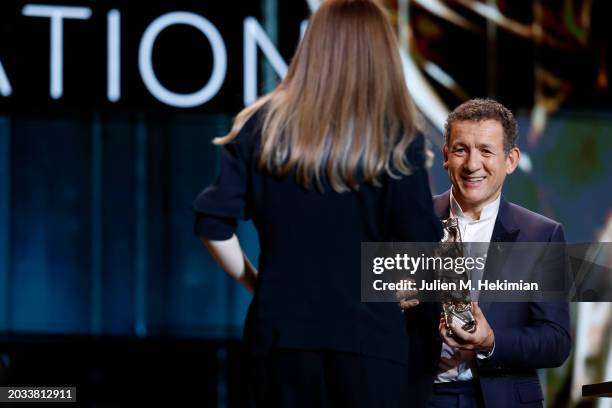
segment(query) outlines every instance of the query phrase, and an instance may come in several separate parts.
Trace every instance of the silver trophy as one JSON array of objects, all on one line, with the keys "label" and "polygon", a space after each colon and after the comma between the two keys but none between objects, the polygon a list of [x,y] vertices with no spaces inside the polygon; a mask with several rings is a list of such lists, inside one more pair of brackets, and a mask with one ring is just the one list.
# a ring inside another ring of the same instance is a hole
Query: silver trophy
[{"label": "silver trophy", "polygon": [[[459,274],[452,270],[448,271],[441,268],[438,272],[438,278],[440,282],[455,283],[447,286],[458,288],[455,290],[442,290],[441,294],[443,313],[448,336],[452,336],[453,332],[451,328],[451,323],[456,319],[460,324],[462,329],[470,333],[475,332],[477,324],[472,312],[472,306],[470,292],[468,289],[462,289],[461,281],[468,281],[467,272]],[[449,218],[446,220],[442,221],[444,234],[440,244],[437,256],[444,258],[454,258],[463,257],[463,247],[458,222],[456,218]]]}]

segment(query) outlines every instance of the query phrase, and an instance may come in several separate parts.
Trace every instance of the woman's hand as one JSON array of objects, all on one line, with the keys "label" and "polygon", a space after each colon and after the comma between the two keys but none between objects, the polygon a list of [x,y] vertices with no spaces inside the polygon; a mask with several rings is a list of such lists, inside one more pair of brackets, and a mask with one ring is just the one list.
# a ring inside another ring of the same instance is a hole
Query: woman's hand
[{"label": "woman's hand", "polygon": [[398,299],[400,308],[404,311],[408,310],[418,305],[419,303],[418,299],[414,298],[418,292],[417,290],[402,290],[397,292],[396,293],[396,298]]}]

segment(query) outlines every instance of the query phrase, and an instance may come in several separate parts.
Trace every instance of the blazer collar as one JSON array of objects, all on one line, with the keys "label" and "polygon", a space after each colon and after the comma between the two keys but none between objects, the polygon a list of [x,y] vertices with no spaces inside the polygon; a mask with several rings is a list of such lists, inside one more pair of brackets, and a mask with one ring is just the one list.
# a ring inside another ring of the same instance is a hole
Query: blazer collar
[{"label": "blazer collar", "polygon": [[494,227],[491,240],[493,242],[515,242],[520,231],[520,230],[514,218],[510,203],[506,200],[502,193],[498,215]]},{"label": "blazer collar", "polygon": [[[493,230],[491,241],[494,242],[515,242],[520,231],[520,229],[517,225],[512,214],[511,205],[502,194],[498,213]],[[434,197],[434,210],[440,219],[445,219],[449,217],[450,211],[450,189],[445,192]]]},{"label": "blazer collar", "polygon": [[434,196],[433,200],[434,202],[434,210],[438,217],[443,220],[449,217],[450,213],[450,189],[440,195]]}]

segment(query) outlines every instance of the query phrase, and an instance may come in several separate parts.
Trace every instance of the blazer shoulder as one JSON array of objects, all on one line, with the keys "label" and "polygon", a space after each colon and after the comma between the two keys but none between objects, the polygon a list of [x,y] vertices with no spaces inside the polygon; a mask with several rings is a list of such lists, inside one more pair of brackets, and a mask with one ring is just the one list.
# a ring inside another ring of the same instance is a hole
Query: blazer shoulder
[{"label": "blazer shoulder", "polygon": [[436,202],[444,200],[444,198],[448,198],[448,193],[444,192],[446,193],[436,194],[438,195],[433,195],[433,201]]},{"label": "blazer shoulder", "polygon": [[536,238],[540,240],[549,239],[555,235],[559,234],[563,234],[563,229],[562,224],[554,220],[513,203],[509,203],[509,209],[513,216],[514,221],[521,230],[527,232],[532,238]]}]

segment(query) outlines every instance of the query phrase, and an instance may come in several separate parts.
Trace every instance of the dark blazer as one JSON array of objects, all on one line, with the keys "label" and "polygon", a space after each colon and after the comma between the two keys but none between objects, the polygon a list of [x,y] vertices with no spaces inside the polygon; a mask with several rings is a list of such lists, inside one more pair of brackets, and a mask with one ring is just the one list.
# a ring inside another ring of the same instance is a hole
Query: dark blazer
[{"label": "dark blazer", "polygon": [[[538,368],[556,367],[562,364],[569,355],[571,344],[569,329],[569,311],[567,303],[494,303],[481,301],[480,306],[495,335],[495,350],[490,358],[476,361],[479,380],[486,407],[506,408],[515,407],[538,407],[542,405],[543,396],[536,372]],[[407,312],[407,324],[410,342],[411,380],[409,387],[416,406],[424,406],[431,392],[437,372],[442,342],[438,332],[440,305],[436,303],[424,303]],[[502,196],[499,210],[492,236],[491,242],[564,242],[564,233],[561,224],[505,200]],[[450,190],[434,198],[434,205],[439,218],[444,219],[449,216],[450,204]]]},{"label": "dark blazer", "polygon": [[219,179],[199,195],[193,205],[196,216],[196,233],[205,238],[218,240],[229,239],[235,231],[237,219],[252,219],[258,232],[260,251],[256,289],[246,319],[244,335],[249,350],[254,353],[266,353],[275,347],[312,350],[331,350],[355,353],[407,363],[407,339],[401,311],[396,303],[361,303],[360,259],[361,242],[387,241],[391,240],[437,242],[441,237],[441,224],[434,212],[425,161],[424,137],[419,135],[411,145],[406,157],[413,169],[413,174],[397,179],[382,175],[380,188],[362,184],[358,191],[335,194],[324,181],[325,192],[304,189],[296,183],[294,174],[278,178],[257,166],[261,138],[259,114],[255,114],[233,141],[222,148]]}]

